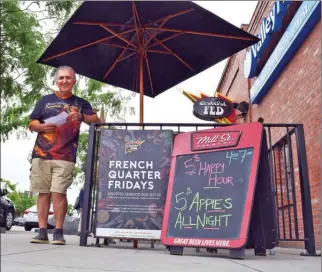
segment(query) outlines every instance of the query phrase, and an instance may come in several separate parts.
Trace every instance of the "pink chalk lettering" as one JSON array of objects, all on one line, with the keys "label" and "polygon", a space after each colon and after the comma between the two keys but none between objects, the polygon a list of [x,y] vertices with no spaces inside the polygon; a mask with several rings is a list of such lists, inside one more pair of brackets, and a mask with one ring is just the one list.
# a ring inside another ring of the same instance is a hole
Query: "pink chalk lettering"
[{"label": "pink chalk lettering", "polygon": [[191,170],[187,172],[186,173],[190,175],[192,175],[196,173],[195,169],[196,170],[194,165],[191,163],[190,164],[188,163],[192,161],[192,159],[190,159],[184,162],[184,164],[186,169],[190,168]]},{"label": "pink chalk lettering", "polygon": [[200,162],[199,169],[199,175],[203,174],[205,176],[206,174],[217,173],[223,173],[224,171],[224,167],[225,167],[224,163],[215,163],[209,164],[206,162]]},{"label": "pink chalk lettering", "polygon": [[209,179],[208,184],[210,186],[214,186],[214,188],[221,188],[217,185],[225,185],[229,184],[233,186],[234,186],[233,182],[233,178],[232,176],[226,177],[221,177],[216,173],[212,173],[209,175]]}]

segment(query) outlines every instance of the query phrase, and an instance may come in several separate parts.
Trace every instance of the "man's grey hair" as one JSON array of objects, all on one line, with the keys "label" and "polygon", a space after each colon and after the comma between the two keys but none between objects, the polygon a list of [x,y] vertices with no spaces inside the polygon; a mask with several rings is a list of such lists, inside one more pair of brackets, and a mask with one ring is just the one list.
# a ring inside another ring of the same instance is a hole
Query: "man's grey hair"
[{"label": "man's grey hair", "polygon": [[63,70],[68,69],[72,71],[73,73],[73,77],[76,82],[76,74],[73,68],[69,66],[64,66],[66,65],[62,66],[61,66],[57,68],[55,75],[55,79],[57,82],[58,76],[58,74],[60,70]]}]

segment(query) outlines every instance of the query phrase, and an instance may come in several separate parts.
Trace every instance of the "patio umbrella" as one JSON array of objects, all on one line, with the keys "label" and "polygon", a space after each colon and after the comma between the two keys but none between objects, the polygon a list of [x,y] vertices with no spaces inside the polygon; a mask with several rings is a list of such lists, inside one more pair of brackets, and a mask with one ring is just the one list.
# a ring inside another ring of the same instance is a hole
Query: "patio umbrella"
[{"label": "patio umbrella", "polygon": [[217,63],[245,48],[257,43],[259,39],[238,28],[205,9],[192,2],[181,1],[84,1],[67,22],[37,62],[55,67],[66,65],[73,67],[76,73],[111,85],[138,92],[140,93],[140,123],[143,123],[143,95],[154,97],[181,82],[203,71]]}]

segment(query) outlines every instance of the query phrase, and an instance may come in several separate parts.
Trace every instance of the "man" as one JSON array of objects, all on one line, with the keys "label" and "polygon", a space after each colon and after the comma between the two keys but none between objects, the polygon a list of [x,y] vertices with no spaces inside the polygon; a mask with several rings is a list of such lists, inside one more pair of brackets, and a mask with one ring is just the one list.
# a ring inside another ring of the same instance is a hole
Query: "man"
[{"label": "man", "polygon": [[[63,66],[58,68],[56,75],[56,84],[59,90],[53,94],[47,95],[41,98],[36,105],[30,116],[30,120],[29,126],[30,130],[38,133],[32,155],[32,164],[30,176],[31,184],[31,191],[38,193],[37,207],[39,224],[39,234],[31,240],[31,243],[49,243],[47,231],[47,224],[51,197],[53,201],[55,221],[56,227],[54,231],[52,244],[59,245],[64,245],[66,244],[63,234],[63,226],[65,217],[67,210],[67,199],[66,194],[68,189],[72,183],[72,176],[75,166],[80,126],[82,122],[89,124],[93,122],[100,122],[99,118],[93,110],[91,105],[85,100],[72,94],[72,90],[76,81],[75,72],[71,67]],[[46,119],[56,116],[64,111],[68,115],[65,123],[61,125],[45,122]]]}]

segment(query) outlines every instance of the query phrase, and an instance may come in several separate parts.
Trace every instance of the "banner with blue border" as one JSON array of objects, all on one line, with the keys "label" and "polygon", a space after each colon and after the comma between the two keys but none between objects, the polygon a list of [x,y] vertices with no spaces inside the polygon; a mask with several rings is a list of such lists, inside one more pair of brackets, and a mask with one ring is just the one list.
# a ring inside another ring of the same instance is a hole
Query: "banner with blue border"
[{"label": "banner with blue border", "polygon": [[303,2],[282,37],[278,44],[251,88],[250,92],[251,104],[258,104],[268,91],[285,67],[295,54],[297,50],[316,24],[321,18],[321,1],[303,1]]}]

